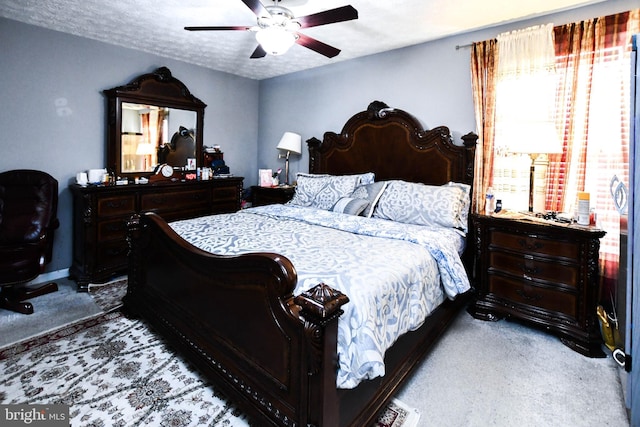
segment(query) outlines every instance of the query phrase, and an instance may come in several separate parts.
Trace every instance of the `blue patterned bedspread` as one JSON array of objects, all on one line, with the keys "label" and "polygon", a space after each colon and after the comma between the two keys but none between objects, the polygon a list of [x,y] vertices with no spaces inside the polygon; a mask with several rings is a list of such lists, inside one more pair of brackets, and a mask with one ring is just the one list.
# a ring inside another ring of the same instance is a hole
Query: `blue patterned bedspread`
[{"label": "blue patterned bedspread", "polygon": [[373,218],[368,218],[297,206],[271,205],[246,209],[234,214],[214,215],[170,223],[177,233],[197,247],[216,254],[233,255],[258,251],[280,253],[291,260],[298,274],[298,284],[293,294],[299,294],[322,282],[341,291],[350,298],[338,323],[338,344],[339,366],[337,386],[341,388],[353,388],[362,380],[385,375],[384,354],[399,336],[422,325],[426,317],[447,297],[451,298],[470,289],[470,285],[459,255],[464,245],[464,239],[457,230],[404,224]]}]

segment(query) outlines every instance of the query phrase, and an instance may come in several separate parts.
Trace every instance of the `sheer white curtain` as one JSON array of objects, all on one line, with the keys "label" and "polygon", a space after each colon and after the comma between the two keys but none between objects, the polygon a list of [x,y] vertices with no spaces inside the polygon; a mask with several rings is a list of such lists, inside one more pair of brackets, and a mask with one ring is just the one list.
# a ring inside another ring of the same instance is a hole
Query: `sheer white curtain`
[{"label": "sheer white curtain", "polygon": [[[555,97],[556,86],[554,32],[553,23],[501,34],[497,37],[498,51],[494,156],[494,167],[493,188],[496,198],[502,200],[504,209],[527,210],[529,203],[529,174],[531,163],[539,154],[559,151],[562,147],[556,130],[555,119]],[[536,203],[533,204],[536,211],[544,210],[544,193],[545,183],[538,174],[535,183]]]}]

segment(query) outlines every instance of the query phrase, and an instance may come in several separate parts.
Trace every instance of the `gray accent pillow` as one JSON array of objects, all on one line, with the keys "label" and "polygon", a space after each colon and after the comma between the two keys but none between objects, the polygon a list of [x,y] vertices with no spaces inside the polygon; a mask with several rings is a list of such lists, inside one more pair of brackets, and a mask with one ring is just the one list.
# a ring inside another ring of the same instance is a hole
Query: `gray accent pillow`
[{"label": "gray accent pillow", "polygon": [[353,215],[360,215],[365,209],[369,205],[369,201],[365,199],[352,198],[348,197],[343,197],[333,206],[332,211],[337,212]]},{"label": "gray accent pillow", "polygon": [[369,219],[372,215],[378,201],[387,186],[388,182],[386,181],[381,181],[365,185],[361,185],[357,187],[351,195],[352,198],[365,199],[368,201],[368,205],[361,214]]}]

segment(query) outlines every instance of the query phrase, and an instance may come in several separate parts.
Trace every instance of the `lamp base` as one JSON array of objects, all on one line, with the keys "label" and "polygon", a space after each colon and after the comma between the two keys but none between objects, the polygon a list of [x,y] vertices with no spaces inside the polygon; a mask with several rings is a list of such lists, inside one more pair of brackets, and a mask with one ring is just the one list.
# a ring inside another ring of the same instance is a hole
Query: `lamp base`
[{"label": "lamp base", "polygon": [[285,158],[285,181],[284,185],[289,186],[289,161],[290,151],[287,151],[286,155],[279,154],[279,158]]},{"label": "lamp base", "polygon": [[530,153],[531,163],[530,167],[529,190],[529,202],[528,211],[533,213],[534,201],[534,191],[535,169],[535,162],[539,154],[535,153]]}]

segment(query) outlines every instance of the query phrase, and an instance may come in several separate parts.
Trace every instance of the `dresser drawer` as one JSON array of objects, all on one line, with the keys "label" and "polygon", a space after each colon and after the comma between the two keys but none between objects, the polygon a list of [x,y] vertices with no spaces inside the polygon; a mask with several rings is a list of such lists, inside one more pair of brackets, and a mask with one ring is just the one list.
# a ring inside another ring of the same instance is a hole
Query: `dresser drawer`
[{"label": "dresser drawer", "polygon": [[198,208],[206,208],[209,203],[209,193],[208,189],[204,188],[203,189],[158,193],[145,194],[141,196],[141,211],[152,211],[162,215],[163,213],[181,210],[186,210]]},{"label": "dresser drawer", "polygon": [[118,241],[112,241],[101,244],[97,247],[98,251],[95,260],[96,264],[94,268],[98,271],[108,271],[115,270],[127,265],[127,258],[129,249],[126,240],[120,240]]},{"label": "dresser drawer", "polygon": [[234,212],[240,209],[241,191],[243,184],[243,177],[230,177],[230,178],[201,181],[174,182],[162,182],[146,185],[106,186],[80,186],[74,183],[70,187],[73,197],[74,212],[73,263],[69,270],[69,276],[77,281],[79,289],[87,291],[89,283],[103,283],[118,274],[125,274],[128,266],[127,224],[132,215],[147,212],[155,212],[167,221],[171,221],[224,212]]},{"label": "dresser drawer", "polygon": [[560,257],[570,260],[577,260],[579,257],[579,244],[568,241],[555,240],[534,235],[515,234],[494,230],[490,234],[490,240],[489,245],[512,250],[533,255]]},{"label": "dresser drawer", "polygon": [[492,250],[489,255],[489,264],[492,269],[511,274],[519,278],[524,279],[541,280],[573,288],[577,287],[579,271],[578,265],[572,264],[568,265],[523,254],[519,255],[500,251]]},{"label": "dresser drawer", "polygon": [[131,194],[131,195],[103,197],[97,199],[97,216],[100,218],[115,216],[132,215],[135,211],[135,195]]},{"label": "dresser drawer", "polygon": [[127,222],[129,218],[128,216],[106,221],[100,221],[98,225],[98,241],[123,240],[126,238],[127,228]]},{"label": "dresser drawer", "polygon": [[488,292],[498,298],[504,299],[510,302],[534,307],[546,310],[552,312],[561,313],[575,319],[577,314],[577,299],[574,294],[536,286],[531,282],[512,279],[489,273],[488,278]]}]

